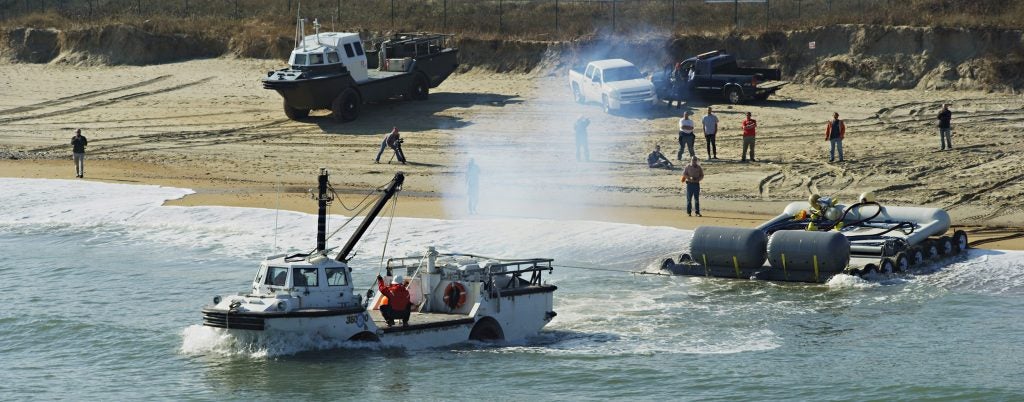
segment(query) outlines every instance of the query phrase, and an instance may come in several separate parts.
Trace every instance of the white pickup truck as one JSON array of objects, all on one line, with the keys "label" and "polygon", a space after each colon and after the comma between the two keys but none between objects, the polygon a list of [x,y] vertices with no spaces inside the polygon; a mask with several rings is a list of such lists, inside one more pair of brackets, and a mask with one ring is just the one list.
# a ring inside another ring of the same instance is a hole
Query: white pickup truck
[{"label": "white pickup truck", "polygon": [[573,68],[569,72],[569,79],[574,98],[578,103],[600,102],[605,112],[610,113],[631,106],[644,107],[655,105],[658,101],[655,88],[651,81],[643,77],[640,71],[631,62],[621,59],[611,59],[590,62],[582,72]]}]

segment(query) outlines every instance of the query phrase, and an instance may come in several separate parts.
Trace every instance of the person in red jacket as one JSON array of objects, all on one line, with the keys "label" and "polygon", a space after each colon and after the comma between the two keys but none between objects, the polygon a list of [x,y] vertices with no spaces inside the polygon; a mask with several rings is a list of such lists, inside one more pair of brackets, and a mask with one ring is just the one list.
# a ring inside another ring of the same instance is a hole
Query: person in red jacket
[{"label": "person in red jacket", "polygon": [[834,162],[837,148],[838,148],[839,162],[844,162],[842,141],[843,141],[845,134],[845,123],[839,119],[839,114],[834,112],[833,119],[827,123],[825,134],[825,139],[830,142],[830,157],[829,162]]},{"label": "person in red jacket", "polygon": [[385,286],[383,277],[377,276],[378,287],[381,294],[387,297],[387,304],[382,304],[379,309],[386,322],[388,327],[394,326],[394,319],[401,319],[404,326],[408,326],[408,321],[410,316],[411,310],[410,294],[404,285],[404,278],[400,275],[395,276],[391,285]]},{"label": "person in red jacket", "polygon": [[750,152],[750,162],[756,162],[755,157],[755,142],[757,122],[751,116],[751,112],[746,112],[746,119],[742,121],[741,125],[743,132],[743,141],[742,146],[743,152],[741,162],[747,162],[746,158],[748,147]]}]

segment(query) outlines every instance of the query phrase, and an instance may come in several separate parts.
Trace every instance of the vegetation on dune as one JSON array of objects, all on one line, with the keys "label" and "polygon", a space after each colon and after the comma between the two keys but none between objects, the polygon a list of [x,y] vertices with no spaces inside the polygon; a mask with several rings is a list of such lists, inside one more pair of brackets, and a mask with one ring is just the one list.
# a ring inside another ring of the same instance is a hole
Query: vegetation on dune
[{"label": "vegetation on dune", "polygon": [[[755,33],[767,30],[788,30],[835,24],[861,24],[1020,29],[1024,17],[1024,2],[1012,0],[769,0],[765,3],[708,3],[700,0],[307,0],[301,2],[301,14],[310,20],[316,18],[329,29],[377,32],[390,31],[442,31],[480,39],[511,38],[542,40],[568,40],[596,35],[619,34],[626,35],[716,33],[735,31]],[[152,33],[212,36],[243,36],[290,37],[300,0],[32,0],[0,0],[0,26],[69,29],[116,24],[143,27]]]}]

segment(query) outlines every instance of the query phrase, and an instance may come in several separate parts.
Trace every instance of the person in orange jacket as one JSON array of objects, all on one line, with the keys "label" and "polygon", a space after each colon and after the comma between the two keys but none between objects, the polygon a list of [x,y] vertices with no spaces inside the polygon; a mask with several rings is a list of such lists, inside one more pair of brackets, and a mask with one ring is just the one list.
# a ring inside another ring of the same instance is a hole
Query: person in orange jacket
[{"label": "person in orange jacket", "polygon": [[839,114],[834,112],[833,119],[827,123],[825,134],[825,139],[830,142],[830,157],[829,162],[834,162],[837,148],[838,148],[839,162],[844,162],[843,151],[843,147],[842,142],[845,135],[845,123],[839,119]]},{"label": "person in orange jacket", "polygon": [[404,279],[402,275],[398,275],[394,277],[391,285],[385,286],[383,277],[377,276],[378,287],[381,294],[387,297],[388,303],[381,305],[379,309],[386,322],[388,327],[394,326],[394,319],[402,319],[403,326],[407,326],[411,311],[411,306],[410,295],[404,284]]}]

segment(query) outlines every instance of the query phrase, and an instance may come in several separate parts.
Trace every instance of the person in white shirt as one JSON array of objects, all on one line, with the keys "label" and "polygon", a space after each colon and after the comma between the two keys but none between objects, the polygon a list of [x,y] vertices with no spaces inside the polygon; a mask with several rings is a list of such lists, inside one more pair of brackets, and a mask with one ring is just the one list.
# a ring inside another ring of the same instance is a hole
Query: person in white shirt
[{"label": "person in white shirt", "polygon": [[706,141],[708,159],[718,159],[717,155],[716,136],[718,128],[718,118],[713,114],[711,106],[707,108],[707,114],[702,119],[703,130]]},{"label": "person in white shirt", "polygon": [[677,160],[682,160],[683,153],[686,148],[689,147],[689,154],[691,157],[695,156],[694,143],[695,139],[694,128],[695,127],[694,122],[690,120],[691,112],[687,111],[679,121],[679,126],[678,139],[680,147],[677,156]]}]

